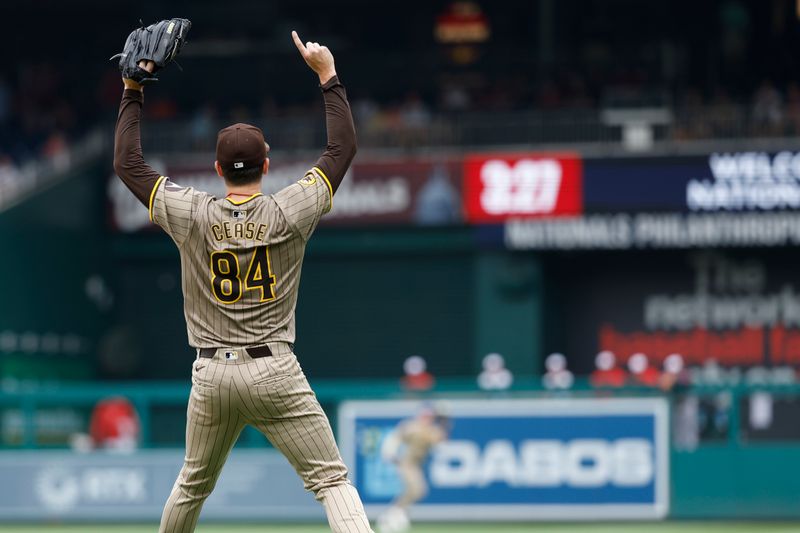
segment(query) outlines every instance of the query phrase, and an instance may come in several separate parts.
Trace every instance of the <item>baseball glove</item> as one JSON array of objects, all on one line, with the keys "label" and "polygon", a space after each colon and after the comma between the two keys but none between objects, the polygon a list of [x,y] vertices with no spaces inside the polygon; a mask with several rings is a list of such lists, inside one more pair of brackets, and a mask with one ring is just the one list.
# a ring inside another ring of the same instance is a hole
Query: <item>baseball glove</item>
[{"label": "baseball glove", "polygon": [[175,59],[186,41],[186,36],[192,24],[188,19],[175,18],[168,20],[163,20],[146,27],[142,26],[131,32],[126,41],[123,51],[110,59],[119,58],[119,68],[124,78],[133,80],[141,84],[145,84],[158,81],[156,76],[138,66],[140,60],[152,61],[156,64],[154,72],[163,68]]}]

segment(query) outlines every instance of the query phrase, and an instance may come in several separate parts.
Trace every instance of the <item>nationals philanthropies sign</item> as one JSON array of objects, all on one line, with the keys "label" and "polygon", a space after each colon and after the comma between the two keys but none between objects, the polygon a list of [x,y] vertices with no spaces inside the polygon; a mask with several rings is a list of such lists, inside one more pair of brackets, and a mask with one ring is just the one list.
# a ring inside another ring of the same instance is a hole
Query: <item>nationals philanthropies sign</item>
[{"label": "nationals philanthropies sign", "polygon": [[581,214],[582,208],[582,164],[579,155],[571,153],[523,153],[519,154],[485,154],[468,156],[464,163],[464,202],[466,217],[473,222],[496,222],[511,218],[524,218]]}]

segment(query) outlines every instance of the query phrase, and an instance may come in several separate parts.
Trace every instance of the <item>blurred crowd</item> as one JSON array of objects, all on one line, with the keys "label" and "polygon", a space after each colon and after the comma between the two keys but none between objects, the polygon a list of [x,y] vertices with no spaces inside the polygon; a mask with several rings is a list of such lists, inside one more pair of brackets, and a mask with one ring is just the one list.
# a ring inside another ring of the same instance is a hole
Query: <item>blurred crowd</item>
[{"label": "blurred crowd", "polygon": [[[470,114],[480,114],[483,121],[489,113],[518,113],[519,118],[530,112],[532,118],[573,124],[576,132],[596,126],[600,120],[599,111],[608,108],[663,108],[672,112],[673,121],[669,126],[667,138],[678,140],[756,136],[800,136],[800,84],[794,81],[780,88],[768,80],[762,81],[750,95],[733,95],[721,86],[708,93],[691,87],[672,95],[663,88],[651,87],[635,76],[618,78],[609,86],[589,84],[583,76],[573,72],[567,72],[532,85],[521,78],[507,78],[476,86],[447,82],[433,93],[412,89],[397,97],[379,97],[360,91],[357,85],[348,87],[351,103],[360,134],[371,139],[385,139],[387,145],[406,146],[405,138],[412,137],[419,145],[439,131],[457,129]],[[319,120],[320,104],[315,100],[302,104],[285,105],[268,96],[255,105],[238,104],[220,105],[212,101],[188,107],[167,95],[158,95],[146,110],[149,119],[182,121],[186,132],[196,147],[206,147],[213,143],[216,130],[220,123],[252,120],[256,117]]]},{"label": "blurred crowd", "polygon": [[16,76],[13,80],[0,75],[0,200],[7,194],[15,190],[27,174],[25,166],[44,161],[57,161],[65,155],[71,142],[75,140],[96,124],[99,114],[84,111],[87,104],[91,105],[91,99],[79,99],[73,85],[68,81],[67,69],[45,62],[19,65]]},{"label": "blurred crowd", "polygon": [[[596,389],[610,389],[627,387],[650,388],[666,391],[681,390],[691,386],[728,387],[743,384],[758,386],[763,385],[790,385],[800,382],[800,377],[794,367],[788,366],[767,367],[753,366],[744,369],[737,367],[727,368],[722,366],[712,357],[707,358],[702,366],[692,367],[687,366],[682,355],[675,353],[657,359],[640,352],[631,354],[623,361],[619,361],[617,355],[610,351],[602,350],[594,357],[595,368],[588,377],[589,384]],[[567,366],[567,359],[562,353],[552,353],[544,360],[545,371],[542,377],[542,385],[547,390],[564,390],[572,388],[574,383],[574,376]]]},{"label": "blurred crowd", "polygon": [[[579,128],[581,121],[599,121],[597,110],[610,107],[664,107],[672,110],[673,120],[667,136],[677,139],[748,136],[800,136],[800,84],[794,81],[779,87],[768,80],[761,81],[750,94],[731,94],[721,87],[708,91],[690,88],[671,93],[635,69],[619,69],[599,79],[566,69],[533,84],[523,76],[492,77],[487,74],[474,80],[447,80],[439,82],[436,89],[412,90],[394,95],[364,93],[356,83],[349,88],[354,113],[362,136],[367,139],[384,139],[387,146],[404,146],[409,139],[420,145],[437,131],[455,128],[471,113],[534,112],[535,116],[572,117]],[[73,140],[99,124],[108,127],[113,120],[120,95],[119,75],[114,68],[104,69],[99,81],[82,85],[67,67],[45,62],[19,65],[15,77],[0,77],[0,186],[20,178],[20,169],[27,161],[53,158],[64,152]],[[254,102],[226,101],[212,90],[198,100],[187,100],[165,88],[152,92],[145,110],[148,123],[173,120],[179,124],[180,137],[189,138],[195,148],[206,149],[211,146],[220,123],[266,117],[274,123],[284,118],[288,124],[303,118],[318,124],[321,104],[316,98],[307,102],[285,102],[268,95]]]},{"label": "blurred crowd", "polygon": [[[745,368],[721,366],[714,358],[708,357],[702,366],[687,366],[681,353],[673,353],[657,360],[642,352],[631,354],[621,362],[612,351],[602,350],[594,357],[595,369],[587,376],[581,376],[585,381],[578,380],[568,366],[567,357],[561,353],[551,353],[544,360],[544,371],[541,375],[541,388],[550,391],[581,389],[587,385],[593,389],[647,388],[667,392],[684,390],[693,386],[717,388],[734,387],[742,384],[752,386],[776,386],[800,383],[800,372],[792,366],[778,366],[774,367],[752,366]],[[482,360],[482,367],[476,379],[477,388],[487,391],[503,391],[511,388],[514,383],[514,375],[506,366],[504,357],[498,353],[488,353]],[[421,355],[412,355],[404,361],[401,383],[404,389],[426,391],[436,387],[436,377],[429,372],[426,360]]]},{"label": "blurred crowd", "polygon": [[[46,62],[22,66],[14,82],[0,77],[0,165],[11,163],[19,165],[30,159],[53,156],[66,149],[67,143],[84,129],[87,121],[80,114],[80,107],[67,91],[62,69]],[[93,117],[85,117],[91,121]]]},{"label": "blurred crowd", "polygon": [[676,121],[672,131],[672,137],[678,140],[687,139],[719,138],[751,136],[766,137],[800,136],[800,84],[794,81],[780,88],[767,79],[758,85],[749,101],[745,103],[736,102],[723,88],[716,89],[709,97],[705,97],[699,90],[691,89],[684,93],[675,108],[676,114]]}]

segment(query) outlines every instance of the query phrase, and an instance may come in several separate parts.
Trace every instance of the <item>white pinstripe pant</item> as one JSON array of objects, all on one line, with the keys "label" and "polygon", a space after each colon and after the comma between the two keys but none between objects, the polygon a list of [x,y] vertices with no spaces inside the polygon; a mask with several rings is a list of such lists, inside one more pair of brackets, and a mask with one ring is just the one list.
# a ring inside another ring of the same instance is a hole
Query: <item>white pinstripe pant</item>
[{"label": "white pinstripe pant", "polygon": [[252,360],[243,350],[237,350],[237,360],[226,360],[222,349],[213,359],[198,358],[193,365],[191,393],[188,406],[185,461],[163,511],[159,533],[191,533],[195,529],[203,503],[213,489],[230,451],[244,427],[249,424],[261,431],[287,458],[303,481],[306,490],[312,491],[325,508],[330,527],[336,533],[372,532],[357,490],[347,481],[347,470],[338,451],[329,422],[308,383],[294,355],[285,344],[271,344],[274,356]]}]

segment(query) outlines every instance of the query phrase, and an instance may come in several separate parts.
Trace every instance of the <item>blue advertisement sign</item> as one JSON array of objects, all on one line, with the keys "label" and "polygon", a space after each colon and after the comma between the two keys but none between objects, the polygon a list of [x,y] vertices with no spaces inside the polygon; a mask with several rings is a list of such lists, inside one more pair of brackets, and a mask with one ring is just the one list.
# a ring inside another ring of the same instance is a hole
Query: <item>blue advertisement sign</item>
[{"label": "blue advertisement sign", "polygon": [[617,158],[592,159],[584,161],[584,205],[586,213],[619,212],[687,212],[687,184],[690,180],[705,177],[710,174],[706,156],[694,157],[680,157]]},{"label": "blue advertisement sign", "polygon": [[789,211],[800,209],[800,152],[786,151],[774,153],[745,151],[739,152],[716,152],[694,156],[648,157],[590,159],[583,162],[584,209],[586,213],[621,212],[668,212],[721,213]]},{"label": "blue advertisement sign", "polygon": [[[433,520],[496,520],[662,519],[668,511],[668,480],[667,403],[662,399],[631,399],[500,400],[484,401],[455,400],[447,403],[449,417],[447,439],[434,446],[420,464],[429,491],[411,510],[412,517]],[[411,401],[385,402],[346,402],[339,410],[340,443],[353,479],[370,513],[385,510],[405,491],[397,463],[386,459],[387,442],[398,441],[399,426],[425,409],[423,403]]]}]

